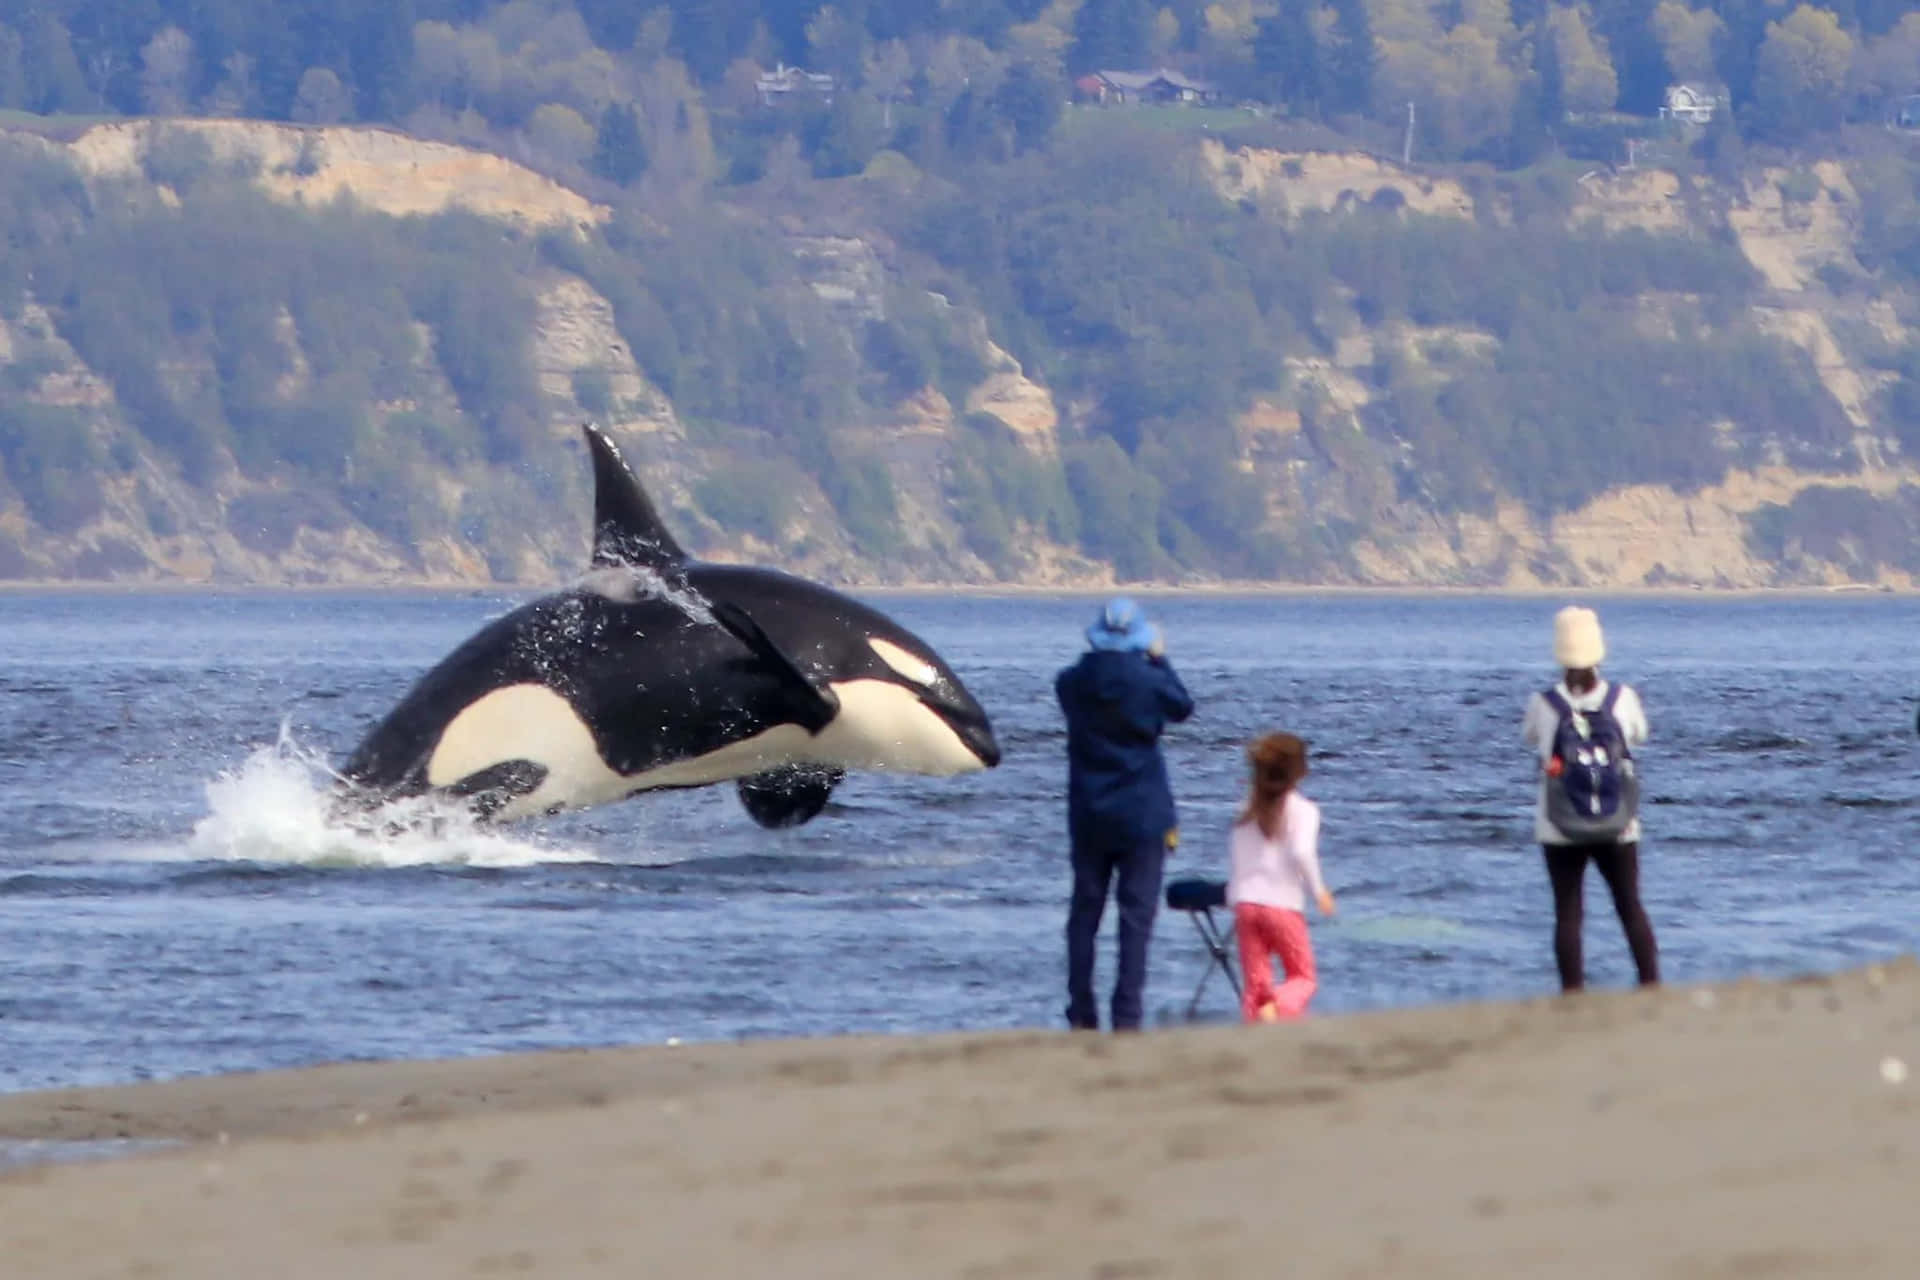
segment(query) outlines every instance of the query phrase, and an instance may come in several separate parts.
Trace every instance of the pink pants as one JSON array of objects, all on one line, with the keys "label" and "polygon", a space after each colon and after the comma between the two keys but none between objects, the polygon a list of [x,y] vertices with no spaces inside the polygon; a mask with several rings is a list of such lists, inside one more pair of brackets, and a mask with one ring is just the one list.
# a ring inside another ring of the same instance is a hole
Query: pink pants
[{"label": "pink pants", "polygon": [[[1241,903],[1235,906],[1235,927],[1243,976],[1243,1017],[1248,1022],[1258,1021],[1260,1008],[1271,1003],[1282,1018],[1296,1018],[1303,1015],[1317,987],[1317,974],[1306,920],[1303,912],[1254,903]],[[1271,958],[1277,952],[1285,973],[1285,980],[1277,989],[1274,985]]]}]

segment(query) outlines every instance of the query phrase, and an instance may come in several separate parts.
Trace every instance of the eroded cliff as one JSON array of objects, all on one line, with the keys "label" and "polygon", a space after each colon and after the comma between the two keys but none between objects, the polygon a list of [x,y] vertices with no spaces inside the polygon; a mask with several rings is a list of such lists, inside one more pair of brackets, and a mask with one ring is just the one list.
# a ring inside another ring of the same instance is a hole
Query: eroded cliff
[{"label": "eroded cliff", "polygon": [[[514,264],[535,299],[530,346],[547,461],[526,466],[447,465],[417,495],[435,520],[384,520],[299,487],[282,468],[225,455],[192,477],[146,440],[122,394],[66,341],[50,301],[27,294],[11,321],[0,319],[0,365],[34,403],[59,409],[98,455],[118,458],[90,510],[63,514],[25,500],[0,472],[0,578],[273,583],[552,582],[578,570],[587,530],[584,467],[571,442],[581,419],[601,419],[624,441],[689,543],[714,558],[760,558],[843,581],[936,581],[1091,586],[1114,580],[1110,564],[1029,522],[989,552],[958,516],[968,435],[998,422],[1007,442],[1046,467],[1099,416],[1097,398],[1066,403],[1006,352],[980,312],[961,316],[970,367],[961,381],[907,389],[833,438],[884,469],[894,520],[884,555],[848,527],[845,499],[768,437],[692,424],[624,340],[615,303],[583,274],[525,257]],[[1802,349],[1852,431],[1842,458],[1814,470],[1757,453],[1706,485],[1623,485],[1556,512],[1501,495],[1470,509],[1436,501],[1404,473],[1396,424],[1384,409],[1383,369],[1390,359],[1443,387],[1461,360],[1497,360],[1501,341],[1488,332],[1353,315],[1330,325],[1321,351],[1290,356],[1237,416],[1238,470],[1259,479],[1272,528],[1287,537],[1335,524],[1349,531],[1342,550],[1314,562],[1314,580],[1383,585],[1755,587],[1869,582],[1906,589],[1920,567],[1888,547],[1887,520],[1914,507],[1920,479],[1884,417],[1882,391],[1896,374],[1872,362],[1872,351],[1906,343],[1913,299],[1844,285],[1869,274],[1852,252],[1861,204],[1843,160],[1753,172],[1736,188],[1665,170],[1598,170],[1581,176],[1569,223],[1733,239],[1766,285],[1751,309],[1755,323]],[[608,222],[609,208],[506,159],[377,129],[313,128],[240,121],[134,122],[94,126],[67,142],[46,142],[98,192],[117,183],[166,191],[167,165],[187,148],[277,200],[314,208],[341,199],[400,218],[460,209],[531,236],[586,234]],[[1222,198],[1279,220],[1365,208],[1498,224],[1514,215],[1497,189],[1451,176],[1407,173],[1373,156],[1238,150],[1205,143],[1200,160]],[[783,235],[790,254],[853,342],[908,289],[944,309],[955,305],[910,284],[883,235],[795,218]],[[400,434],[463,412],[433,328],[416,326],[405,395],[364,406],[371,429]],[[271,323],[285,354],[281,390],[313,381],[312,337],[284,310]],[[778,490],[777,510],[745,522],[722,490],[749,474]],[[1833,533],[1849,508],[1882,527],[1872,539]],[[1675,300],[1651,295],[1641,302],[1647,327],[1670,323]]]}]

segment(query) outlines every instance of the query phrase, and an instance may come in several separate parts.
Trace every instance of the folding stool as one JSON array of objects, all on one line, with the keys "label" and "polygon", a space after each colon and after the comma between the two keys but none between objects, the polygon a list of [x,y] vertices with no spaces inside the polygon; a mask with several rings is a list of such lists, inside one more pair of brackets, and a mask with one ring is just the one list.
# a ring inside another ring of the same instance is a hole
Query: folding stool
[{"label": "folding stool", "polygon": [[1187,1010],[1187,1019],[1192,1020],[1195,1016],[1204,990],[1216,965],[1225,976],[1238,1000],[1240,987],[1234,964],[1234,926],[1230,914],[1223,927],[1213,918],[1213,908],[1226,908],[1226,886],[1224,882],[1195,877],[1172,880],[1165,886],[1165,899],[1168,909],[1186,912],[1192,920],[1209,955],[1209,961],[1201,976]]}]

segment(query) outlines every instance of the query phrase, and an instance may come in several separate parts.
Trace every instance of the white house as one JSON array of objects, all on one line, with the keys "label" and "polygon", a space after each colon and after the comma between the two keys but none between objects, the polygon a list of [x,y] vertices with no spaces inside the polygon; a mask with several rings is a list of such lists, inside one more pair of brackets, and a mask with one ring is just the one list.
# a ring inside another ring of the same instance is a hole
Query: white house
[{"label": "white house", "polygon": [[762,74],[756,79],[756,89],[762,106],[769,106],[806,97],[814,97],[830,102],[836,86],[835,78],[831,74],[809,72],[801,68],[787,66],[782,62],[774,71]]},{"label": "white house", "polygon": [[1664,103],[1659,114],[1662,119],[1674,119],[1694,124],[1708,124],[1717,111],[1728,106],[1725,92],[1717,87],[1697,82],[1678,82],[1667,87]]}]

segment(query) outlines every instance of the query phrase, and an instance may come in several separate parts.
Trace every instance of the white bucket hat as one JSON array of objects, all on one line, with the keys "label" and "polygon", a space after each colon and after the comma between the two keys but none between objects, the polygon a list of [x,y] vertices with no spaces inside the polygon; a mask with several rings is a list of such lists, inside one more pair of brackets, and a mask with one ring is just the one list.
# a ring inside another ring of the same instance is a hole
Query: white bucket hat
[{"label": "white bucket hat", "polygon": [[1593,610],[1578,606],[1568,606],[1559,611],[1554,620],[1554,658],[1561,667],[1568,670],[1581,670],[1597,667],[1605,657],[1605,646],[1599,619]]}]

